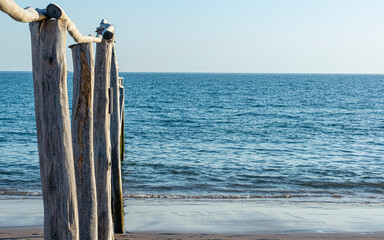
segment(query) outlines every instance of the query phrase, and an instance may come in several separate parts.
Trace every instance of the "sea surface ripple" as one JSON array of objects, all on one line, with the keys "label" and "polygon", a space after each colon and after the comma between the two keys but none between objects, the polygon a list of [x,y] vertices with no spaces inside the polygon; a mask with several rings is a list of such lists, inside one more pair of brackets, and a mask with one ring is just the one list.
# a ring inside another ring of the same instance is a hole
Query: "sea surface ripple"
[{"label": "sea surface ripple", "polygon": [[[384,75],[282,74],[203,74],[181,73],[121,73],[125,87],[125,159],[122,163],[124,195],[131,198],[227,198],[262,199],[286,198],[315,201],[339,201],[382,202],[384,198]],[[0,72],[0,195],[41,195],[34,112],[32,74],[28,72]],[[71,105],[72,75],[69,73],[68,84]]]}]

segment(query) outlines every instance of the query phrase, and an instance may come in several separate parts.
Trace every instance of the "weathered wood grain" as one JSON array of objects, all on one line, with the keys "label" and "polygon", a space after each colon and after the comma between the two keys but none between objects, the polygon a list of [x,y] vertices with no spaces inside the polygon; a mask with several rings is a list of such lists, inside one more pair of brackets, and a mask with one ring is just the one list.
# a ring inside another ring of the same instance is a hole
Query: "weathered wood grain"
[{"label": "weathered wood grain", "polygon": [[79,235],[81,240],[98,240],[97,221],[97,201],[94,162],[93,141],[93,120],[94,68],[93,49],[91,43],[84,43],[70,46],[72,51],[73,63],[73,90],[72,113],[72,133],[73,151],[75,167],[76,181],[79,215]]},{"label": "weathered wood grain", "polygon": [[78,220],[78,213],[71,133],[67,88],[67,71],[65,53],[66,45],[66,21],[61,20],[57,21],[43,20],[43,21],[30,23],[30,27],[32,44],[33,78],[35,106],[37,138],[39,155],[41,177],[44,207],[44,239],[79,239]]},{"label": "weathered wood grain", "polygon": [[28,7],[24,9],[19,6],[15,1],[11,0],[0,0],[0,11],[2,11],[6,13],[12,18],[16,21],[25,23],[30,22],[38,21],[42,20],[46,18],[46,14],[45,10],[41,9],[34,9],[30,7]]},{"label": "weathered wood grain", "polygon": [[52,3],[47,6],[46,11],[47,16],[51,18],[67,20],[68,30],[69,33],[77,43],[100,42],[102,38],[109,40],[113,38],[114,37],[115,27],[114,25],[110,24],[104,19],[102,20],[98,29],[102,29],[102,31],[98,32],[98,35],[96,37],[92,36],[83,36],[79,31],[76,26],[70,19],[63,9],[58,5],[53,3]]},{"label": "weathered wood grain", "polygon": [[80,43],[101,42],[102,36],[95,36],[97,37],[91,36],[83,36],[77,28],[76,26],[70,19],[61,7],[56,4],[51,3],[53,4],[49,4],[46,8],[46,13],[48,17],[58,19],[66,20],[67,22],[67,29],[70,35],[74,40],[75,42]]},{"label": "weathered wood grain", "polygon": [[110,131],[110,121],[109,108],[108,89],[110,86],[111,59],[113,40],[107,40],[103,39],[96,47],[95,72],[94,106],[94,154],[97,192],[98,214],[98,239],[107,240],[113,239],[113,226],[111,204],[111,154]]},{"label": "weathered wood grain", "polygon": [[120,87],[119,78],[118,67],[115,50],[113,45],[112,51],[111,74],[111,80],[110,84],[112,91],[113,100],[112,105],[113,109],[111,117],[111,128],[110,126],[112,154],[111,156],[112,162],[112,211],[114,226],[115,233],[124,233],[124,211],[123,207],[122,184],[121,172],[120,151],[121,123],[120,110]]}]

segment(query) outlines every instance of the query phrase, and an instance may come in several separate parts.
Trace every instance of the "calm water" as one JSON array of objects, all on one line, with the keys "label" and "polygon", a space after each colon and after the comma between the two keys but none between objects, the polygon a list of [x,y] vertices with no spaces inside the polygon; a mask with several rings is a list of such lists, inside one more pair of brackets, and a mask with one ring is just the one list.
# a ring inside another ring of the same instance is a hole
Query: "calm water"
[{"label": "calm water", "polygon": [[[126,153],[123,168],[124,194],[130,197],[226,198],[288,198],[307,201],[338,201],[383,202],[384,196],[384,75],[229,74],[189,74],[121,73],[125,80],[125,149]],[[40,193],[39,169],[35,127],[32,80],[32,74],[27,72],[0,72],[0,195],[27,195]],[[71,74],[69,80],[71,100]]]}]

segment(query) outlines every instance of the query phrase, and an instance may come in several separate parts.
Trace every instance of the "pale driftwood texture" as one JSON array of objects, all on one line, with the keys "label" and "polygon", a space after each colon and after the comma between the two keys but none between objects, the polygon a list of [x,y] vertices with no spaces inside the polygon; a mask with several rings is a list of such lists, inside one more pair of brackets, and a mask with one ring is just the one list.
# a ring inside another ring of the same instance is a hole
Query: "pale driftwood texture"
[{"label": "pale driftwood texture", "polygon": [[113,114],[113,100],[114,102],[113,97],[114,97],[113,94],[113,89],[111,88],[108,89],[109,105],[109,114]]},{"label": "pale driftwood texture", "polygon": [[55,4],[49,4],[46,9],[46,14],[51,18],[66,20],[67,22],[67,29],[72,38],[78,43],[84,43],[97,42],[97,43],[101,42],[102,36],[98,36],[94,37],[95,36],[83,36],[77,28],[76,26],[70,19],[61,7]]},{"label": "pale driftwood texture", "polygon": [[94,77],[94,65],[92,43],[84,43],[70,46],[72,50],[73,64],[73,91],[72,114],[72,133],[73,151],[75,168],[79,215],[79,235],[81,240],[98,240],[97,223],[97,201],[94,162],[93,149],[93,111]]},{"label": "pale driftwood texture", "polygon": [[61,20],[57,21],[43,20],[43,21],[30,23],[30,27],[32,43],[33,79],[35,103],[36,125],[40,166],[44,208],[44,239],[79,239],[77,199],[71,135],[70,119],[67,90],[67,71],[65,54],[66,42],[66,21]]},{"label": "pale driftwood texture", "polygon": [[112,212],[113,216],[114,226],[115,233],[124,233],[124,211],[123,207],[122,184],[121,172],[120,151],[121,123],[120,110],[120,86],[118,74],[118,66],[116,57],[115,48],[113,47],[112,51],[111,74],[110,85],[112,90],[113,102],[113,113],[111,116],[111,125],[110,129],[111,133],[111,141],[112,153],[111,157],[112,163]]},{"label": "pale driftwood texture", "polygon": [[99,239],[108,240],[113,239],[113,226],[111,204],[111,154],[110,131],[110,121],[109,108],[108,89],[110,85],[111,57],[113,40],[105,40],[103,39],[101,43],[98,43],[96,48],[95,71],[94,110],[94,149],[96,178],[97,194],[98,210],[98,235]]},{"label": "pale driftwood texture", "polygon": [[75,42],[80,43],[101,42],[102,37],[105,35],[104,39],[112,39],[114,32],[114,25],[109,25],[105,27],[102,35],[94,37],[95,36],[83,36],[80,32],[75,25],[66,14],[62,8],[55,4],[49,4],[46,9],[34,9],[30,7],[23,9],[13,0],[0,0],[0,10],[8,14],[12,18],[17,21],[26,23],[27,22],[41,21],[46,18],[52,18],[66,20],[67,22],[67,29],[69,33],[75,41]]},{"label": "pale driftwood texture", "polygon": [[115,29],[115,26],[110,24],[104,19],[101,21],[100,26],[97,30],[102,29],[102,30],[96,37],[90,36],[83,36],[78,30],[76,26],[70,19],[61,7],[56,4],[49,4],[46,9],[46,14],[51,18],[59,19],[63,19],[67,20],[68,27],[68,31],[69,33],[77,43],[100,42],[102,38],[109,40],[113,38]]},{"label": "pale driftwood texture", "polygon": [[12,18],[16,21],[25,23],[30,22],[38,21],[42,20],[46,18],[46,14],[45,10],[39,9],[34,9],[30,7],[23,9],[14,1],[12,0],[0,0],[0,11],[2,11],[6,13]]}]

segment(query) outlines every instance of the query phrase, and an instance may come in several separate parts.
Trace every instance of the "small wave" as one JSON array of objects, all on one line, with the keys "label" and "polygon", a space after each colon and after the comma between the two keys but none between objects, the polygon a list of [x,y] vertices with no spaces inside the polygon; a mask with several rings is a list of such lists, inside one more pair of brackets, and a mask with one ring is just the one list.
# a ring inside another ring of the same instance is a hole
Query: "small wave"
[{"label": "small wave", "polygon": [[291,106],[284,104],[272,104],[268,106],[270,106],[276,108],[288,108]]},{"label": "small wave", "polygon": [[297,184],[305,187],[324,188],[345,189],[366,188],[384,189],[384,182],[368,182],[364,181],[354,182],[335,182],[318,181],[314,181],[310,182],[301,182]]},{"label": "small wave", "polygon": [[260,104],[254,104],[250,106],[253,108],[263,108],[267,106],[268,105]]},{"label": "small wave", "polygon": [[11,135],[22,136],[35,136],[36,134],[36,132],[34,131],[9,131],[4,133],[7,135]]},{"label": "small wave", "polygon": [[245,112],[243,113],[238,113],[234,115],[237,117],[255,117],[262,116],[264,117],[268,115],[264,113],[261,113],[249,112]]},{"label": "small wave", "polygon": [[189,170],[181,170],[174,169],[170,170],[171,175],[172,174],[181,175],[194,175],[198,174],[197,172]]},{"label": "small wave", "polygon": [[13,196],[42,196],[42,193],[40,192],[36,192],[22,191],[14,189],[8,189],[0,188],[0,195]]},{"label": "small wave", "polygon": [[[311,198],[315,197],[313,195],[301,194],[296,194],[266,195],[200,195],[202,196],[196,195],[173,195],[151,194],[126,194],[125,196],[126,198],[137,199],[230,199],[228,200],[233,199],[233,200],[238,199],[277,199],[300,198]],[[331,198],[340,198],[344,197],[341,195],[333,194],[328,196]]]},{"label": "small wave", "polygon": [[184,124],[192,124],[196,123],[195,121],[188,119],[166,119],[164,120],[160,120],[160,122],[167,125]]}]

